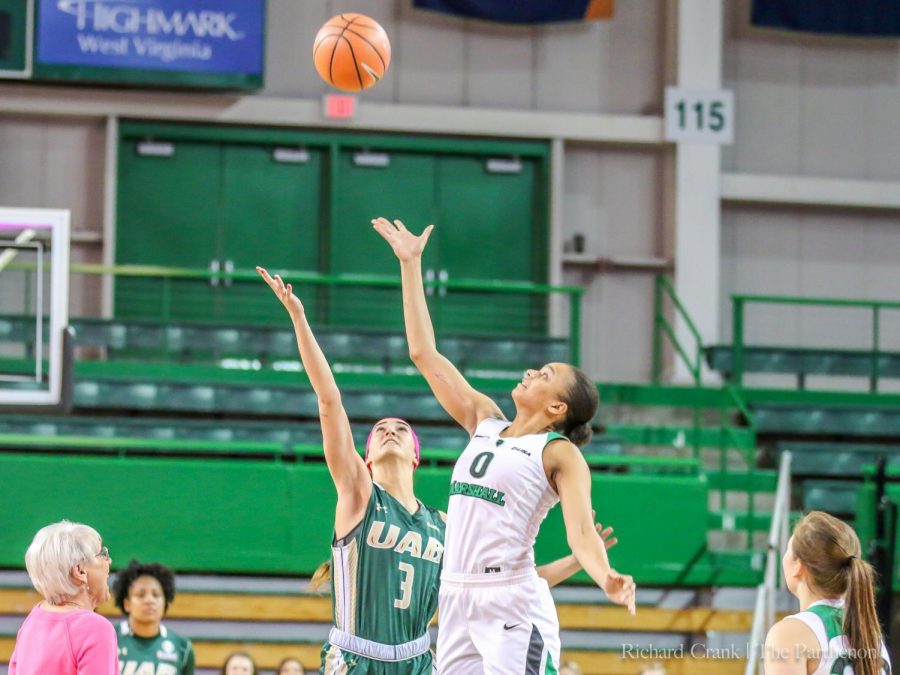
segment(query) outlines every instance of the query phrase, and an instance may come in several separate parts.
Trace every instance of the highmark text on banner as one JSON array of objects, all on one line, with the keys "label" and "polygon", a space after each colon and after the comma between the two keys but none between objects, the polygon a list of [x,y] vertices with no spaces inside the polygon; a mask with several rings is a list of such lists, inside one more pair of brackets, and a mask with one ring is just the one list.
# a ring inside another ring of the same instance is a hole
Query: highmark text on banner
[{"label": "highmark text on banner", "polygon": [[37,64],[125,69],[141,69],[185,72],[260,75],[263,69],[265,0],[143,0],[137,3],[126,0],[39,0],[37,19]]}]

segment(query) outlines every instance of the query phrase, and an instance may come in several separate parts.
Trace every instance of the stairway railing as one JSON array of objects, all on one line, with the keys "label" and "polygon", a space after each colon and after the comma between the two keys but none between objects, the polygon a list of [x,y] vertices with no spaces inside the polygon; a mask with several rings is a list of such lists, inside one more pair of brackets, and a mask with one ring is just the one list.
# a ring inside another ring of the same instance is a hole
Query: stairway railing
[{"label": "stairway railing", "polygon": [[767,628],[775,623],[775,592],[781,581],[779,573],[780,567],[779,561],[787,547],[789,535],[790,494],[791,484],[791,452],[784,452],[781,457],[776,494],[775,506],[769,534],[764,573],[764,582],[758,586],[753,624],[749,643],[747,664],[745,670],[745,675],[756,675],[761,671],[760,666],[763,660],[764,635]]}]

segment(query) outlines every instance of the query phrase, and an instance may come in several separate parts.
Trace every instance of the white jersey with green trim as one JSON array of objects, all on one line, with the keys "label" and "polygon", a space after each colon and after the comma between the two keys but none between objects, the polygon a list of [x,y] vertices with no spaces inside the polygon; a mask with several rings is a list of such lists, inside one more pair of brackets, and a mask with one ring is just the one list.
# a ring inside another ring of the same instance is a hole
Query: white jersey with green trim
[{"label": "white jersey with green trim", "polygon": [[[849,656],[849,644],[846,636],[842,634],[842,620],[844,605],[843,600],[830,600],[824,599],[814,603],[805,610],[785,618],[799,620],[806,624],[815,635],[819,644],[818,654],[806,656],[819,658],[819,664],[812,675],[855,675]],[[880,655],[873,654],[868,658],[875,658],[879,656],[882,660],[882,667],[879,672],[885,675],[891,675],[891,666],[888,652],[884,644],[881,644]]]},{"label": "white jersey with green trim", "polygon": [[448,575],[466,575],[504,572],[534,567],[534,543],[541,524],[548,512],[560,499],[548,482],[541,455],[547,443],[562,436],[554,432],[504,438],[499,436],[510,424],[508,420],[486,419],[478,424],[470,441],[457,461],[452,476],[445,539],[444,573]]}]

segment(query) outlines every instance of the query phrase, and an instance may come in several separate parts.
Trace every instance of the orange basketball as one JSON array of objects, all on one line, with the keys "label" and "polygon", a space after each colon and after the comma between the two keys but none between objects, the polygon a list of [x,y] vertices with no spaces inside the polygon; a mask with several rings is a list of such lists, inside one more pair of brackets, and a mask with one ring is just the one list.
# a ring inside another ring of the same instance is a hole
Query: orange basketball
[{"label": "orange basketball", "polygon": [[344,13],[332,18],[323,25],[316,36],[313,53],[315,66],[319,74],[328,84],[341,90],[353,92],[364,90],[376,84],[386,73],[390,64],[391,48],[387,34],[379,23],[364,14]]}]

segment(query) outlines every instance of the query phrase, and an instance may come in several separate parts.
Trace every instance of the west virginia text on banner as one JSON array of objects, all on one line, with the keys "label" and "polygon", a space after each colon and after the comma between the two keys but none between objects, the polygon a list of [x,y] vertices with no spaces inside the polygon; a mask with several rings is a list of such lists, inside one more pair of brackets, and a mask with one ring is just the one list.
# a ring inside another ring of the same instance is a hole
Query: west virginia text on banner
[{"label": "west virginia text on banner", "polygon": [[900,36],[900,2],[896,0],[753,0],[752,13],[753,25],[816,33],[863,36]]},{"label": "west virginia text on banner", "polygon": [[463,17],[511,23],[531,24],[564,21],[575,21],[589,19],[608,19],[612,17],[614,8],[614,0],[414,0],[414,6],[457,15]]}]

